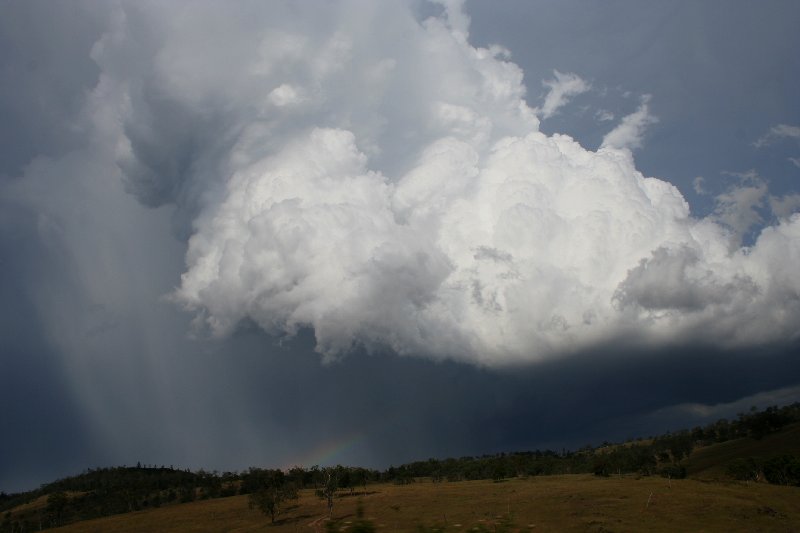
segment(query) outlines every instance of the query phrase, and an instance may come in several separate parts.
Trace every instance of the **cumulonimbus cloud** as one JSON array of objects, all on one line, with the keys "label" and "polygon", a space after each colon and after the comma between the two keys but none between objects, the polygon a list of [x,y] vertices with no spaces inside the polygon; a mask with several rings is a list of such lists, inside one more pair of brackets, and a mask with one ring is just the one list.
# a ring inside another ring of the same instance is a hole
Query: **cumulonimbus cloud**
[{"label": "cumulonimbus cloud", "polygon": [[750,248],[736,243],[736,232],[717,219],[695,219],[680,192],[667,182],[640,174],[629,151],[641,143],[643,128],[653,122],[647,99],[591,152],[566,136],[541,134],[535,110],[526,104],[522,73],[500,47],[476,48],[468,43],[468,20],[458,2],[449,2],[441,16],[421,20],[404,4],[348,2],[307,5],[291,3],[231,11],[221,4],[124,4],[107,35],[93,47],[93,56],[103,70],[94,105],[114,111],[102,115],[118,122],[117,158],[129,190],[148,205],[177,204],[191,221],[185,271],[173,298],[197,316],[197,326],[225,336],[246,319],[279,336],[313,327],[319,352],[332,359],[358,346],[491,365],[536,361],[619,337],[657,343],[700,338],[719,345],[743,345],[796,338],[800,329],[800,215],[795,214],[764,230]]}]

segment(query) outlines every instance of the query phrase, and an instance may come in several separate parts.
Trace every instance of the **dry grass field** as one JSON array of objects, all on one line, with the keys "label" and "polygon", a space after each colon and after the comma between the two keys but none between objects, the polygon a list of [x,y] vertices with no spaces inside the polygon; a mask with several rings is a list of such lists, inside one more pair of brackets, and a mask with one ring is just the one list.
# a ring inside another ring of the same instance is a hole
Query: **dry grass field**
[{"label": "dry grass field", "polygon": [[[482,525],[490,532],[504,518],[510,517],[516,531],[800,531],[800,488],[763,484],[706,482],[690,479],[670,481],[659,477],[600,478],[590,475],[569,475],[510,480],[502,482],[483,481],[433,483],[427,480],[408,485],[370,485],[368,495],[337,497],[333,515],[345,525],[354,519],[359,500],[367,516],[377,527],[377,531],[394,532],[417,531],[419,526],[443,526],[447,532],[467,531]],[[303,491],[299,500],[272,525],[260,512],[249,509],[246,495],[202,501],[76,523],[56,530],[74,533],[105,532],[114,533],[150,531],[173,532],[216,532],[229,531],[306,532],[325,531],[326,505],[309,491]]]}]

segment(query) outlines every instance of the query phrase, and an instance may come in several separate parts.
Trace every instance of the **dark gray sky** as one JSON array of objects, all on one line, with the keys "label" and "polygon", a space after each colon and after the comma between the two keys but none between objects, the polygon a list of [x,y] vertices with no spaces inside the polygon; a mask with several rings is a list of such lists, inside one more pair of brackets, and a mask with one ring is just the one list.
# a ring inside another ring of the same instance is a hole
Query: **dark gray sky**
[{"label": "dark gray sky", "polygon": [[708,422],[749,408],[800,400],[800,106],[800,37],[793,26],[800,12],[796,2],[469,2],[459,5],[346,3],[59,3],[3,2],[0,9],[0,395],[3,409],[0,449],[0,490],[16,492],[94,466],[141,463],[224,470],[337,462],[378,467],[426,457],[579,446]]}]

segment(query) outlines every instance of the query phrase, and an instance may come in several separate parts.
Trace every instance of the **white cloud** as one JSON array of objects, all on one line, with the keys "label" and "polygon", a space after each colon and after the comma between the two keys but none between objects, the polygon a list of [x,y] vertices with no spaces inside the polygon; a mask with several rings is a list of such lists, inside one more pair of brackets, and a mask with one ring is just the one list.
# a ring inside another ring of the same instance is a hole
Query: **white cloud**
[{"label": "white cloud", "polygon": [[775,136],[780,138],[784,137],[789,138],[800,140],[800,127],[781,124],[772,128],[771,133]]},{"label": "white cloud", "polygon": [[468,36],[470,20],[463,8],[465,0],[433,0],[437,3],[441,4],[445,9],[446,19],[454,37],[461,42],[466,43]]},{"label": "white cloud", "polygon": [[649,104],[650,96],[646,95],[641,99],[641,103],[635,112],[624,117],[619,125],[604,136],[600,148],[627,149],[632,150],[641,147],[645,130],[650,125],[655,123],[659,120],[650,114],[649,109]]},{"label": "white cloud", "polygon": [[543,119],[549,118],[558,112],[560,108],[567,104],[572,97],[581,94],[590,90],[591,85],[574,73],[562,73],[557,70],[554,70],[555,79],[543,81],[542,84],[549,89],[539,113]]},{"label": "white cloud", "polygon": [[[130,191],[151,205],[174,203],[190,218],[186,268],[173,298],[196,315],[197,326],[225,336],[247,319],[276,335],[290,335],[304,327],[314,328],[319,352],[338,358],[356,346],[491,365],[536,361],[619,337],[657,343],[697,338],[724,346],[770,342],[797,336],[800,316],[800,215],[789,216],[762,231],[750,248],[731,247],[731,234],[749,226],[761,191],[732,190],[721,196],[716,217],[695,220],[680,192],[669,183],[640,174],[629,150],[640,146],[645,127],[654,122],[646,98],[606,136],[598,152],[587,150],[565,135],[542,135],[536,113],[525,104],[521,70],[498,47],[476,48],[468,44],[468,19],[457,2],[447,3],[447,19],[416,20],[403,4],[342,3],[257,7],[245,17],[218,3],[186,8],[172,4],[122,4],[138,16],[121,17],[94,52],[106,91],[96,90],[95,112],[117,126],[106,133]],[[585,82],[557,73],[541,115],[553,114]]]},{"label": "white cloud", "polygon": [[271,103],[279,107],[282,107],[301,103],[304,99],[302,92],[287,84],[283,84],[270,92],[268,97]]},{"label": "white cloud", "polygon": [[775,216],[780,219],[788,219],[796,213],[800,212],[800,194],[788,194],[781,197],[771,196],[769,198],[770,209]]},{"label": "white cloud", "polygon": [[[753,143],[756,148],[762,148],[774,144],[779,141],[785,139],[795,140],[800,145],[800,127],[784,124],[779,124],[772,127],[768,132]],[[788,157],[787,159],[794,165],[800,169],[800,158]]]},{"label": "white cloud", "polygon": [[780,124],[772,127],[768,132],[753,143],[755,147],[760,148],[772,144],[777,141],[783,139],[793,139],[800,142],[800,127],[784,124]]},{"label": "white cloud", "polygon": [[763,209],[768,190],[766,182],[753,171],[742,174],[731,174],[740,178],[741,182],[715,197],[716,204],[714,214],[715,219],[729,228],[733,231],[733,244],[740,247],[742,238],[749,229],[764,221],[758,209]]},{"label": "white cloud", "polygon": [[615,116],[613,113],[607,110],[602,109],[597,111],[595,115],[598,121],[601,122],[611,121],[614,120]]},{"label": "white cloud", "polygon": [[705,188],[705,179],[701,176],[696,176],[693,181],[693,188],[695,192],[699,195],[707,195],[708,191]]}]

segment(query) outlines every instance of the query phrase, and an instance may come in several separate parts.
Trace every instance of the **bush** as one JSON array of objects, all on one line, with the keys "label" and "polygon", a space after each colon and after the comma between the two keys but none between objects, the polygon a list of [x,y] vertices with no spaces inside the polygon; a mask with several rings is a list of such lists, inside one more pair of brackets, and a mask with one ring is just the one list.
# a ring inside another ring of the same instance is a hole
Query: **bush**
[{"label": "bush", "polygon": [[754,481],[758,479],[760,468],[756,461],[751,457],[737,459],[728,464],[726,471],[727,474],[734,479],[746,481]]},{"label": "bush", "polygon": [[671,464],[661,468],[659,472],[661,476],[673,479],[681,479],[686,478],[687,474],[686,468],[684,466],[676,464]]},{"label": "bush", "polygon": [[765,479],[770,483],[774,484],[800,486],[800,458],[788,454],[771,458],[764,463],[763,470]]}]

